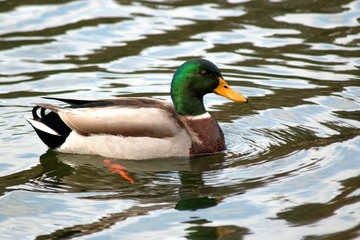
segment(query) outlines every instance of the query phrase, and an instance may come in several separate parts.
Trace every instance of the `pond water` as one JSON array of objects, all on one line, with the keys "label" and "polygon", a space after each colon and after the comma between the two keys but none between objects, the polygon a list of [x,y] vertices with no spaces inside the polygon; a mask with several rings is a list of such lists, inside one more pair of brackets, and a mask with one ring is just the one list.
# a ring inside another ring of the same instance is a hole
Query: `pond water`
[{"label": "pond water", "polygon": [[[0,239],[276,239],[360,239],[360,1],[340,0],[294,1],[268,0],[186,1],[147,1],[104,0],[100,1],[0,1]],[[211,60],[221,69],[224,77],[235,90],[248,97],[250,103],[238,104],[213,94],[206,96],[206,107],[218,121],[224,132],[228,148],[224,153],[191,159],[177,158],[142,161],[110,160],[125,167],[133,183],[108,167],[103,157],[59,153],[47,149],[23,117],[31,115],[31,108],[37,103],[58,103],[40,97],[80,98],[84,99],[111,98],[124,96],[151,97],[170,101],[169,86],[174,71],[186,60],[199,57]]]}]

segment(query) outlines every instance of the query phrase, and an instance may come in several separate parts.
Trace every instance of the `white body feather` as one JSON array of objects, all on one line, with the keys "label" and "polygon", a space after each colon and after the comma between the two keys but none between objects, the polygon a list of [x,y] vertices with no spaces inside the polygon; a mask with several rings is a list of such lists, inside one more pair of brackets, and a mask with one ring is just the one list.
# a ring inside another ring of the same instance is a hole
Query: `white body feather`
[{"label": "white body feather", "polygon": [[183,130],[173,137],[162,138],[140,137],[125,137],[117,135],[100,135],[100,134],[88,136],[83,136],[73,131],[68,137],[63,145],[56,149],[57,151],[82,154],[94,154],[112,158],[127,159],[135,159],[133,160],[177,156],[189,156],[189,150],[191,143],[191,139],[185,130]]},{"label": "white body feather", "polygon": [[[192,142],[188,130],[180,126],[178,122],[166,110],[159,108],[137,108],[113,106],[95,108],[58,108],[58,113],[62,120],[73,130],[62,145],[55,150],[65,152],[83,154],[94,154],[112,158],[127,159],[144,159],[177,156],[190,156],[189,150]],[[160,104],[169,105],[165,101]]]}]

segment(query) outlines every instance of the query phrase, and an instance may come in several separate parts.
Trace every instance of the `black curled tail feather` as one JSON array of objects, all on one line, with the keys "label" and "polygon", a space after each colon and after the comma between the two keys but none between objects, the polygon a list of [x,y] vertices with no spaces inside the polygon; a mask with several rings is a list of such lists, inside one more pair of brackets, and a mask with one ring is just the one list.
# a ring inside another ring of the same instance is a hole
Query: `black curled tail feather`
[{"label": "black curled tail feather", "polygon": [[31,121],[35,121],[45,125],[49,128],[53,130],[54,132],[48,132],[43,129],[37,128],[36,125],[29,121],[32,126],[42,141],[50,148],[54,149],[62,145],[72,130],[62,121],[58,114],[52,111],[47,112],[46,108],[39,106],[35,106],[32,110],[33,120]]}]

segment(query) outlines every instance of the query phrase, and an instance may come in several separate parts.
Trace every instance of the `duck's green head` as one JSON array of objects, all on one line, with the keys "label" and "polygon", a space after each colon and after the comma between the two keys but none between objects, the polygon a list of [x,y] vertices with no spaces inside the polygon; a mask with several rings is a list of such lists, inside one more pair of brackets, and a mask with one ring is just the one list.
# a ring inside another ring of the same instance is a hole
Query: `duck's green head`
[{"label": "duck's green head", "polygon": [[203,96],[208,93],[216,93],[236,102],[248,102],[245,97],[231,89],[228,84],[224,81],[220,71],[212,62],[204,59],[194,59],[186,62],[180,66],[174,75],[171,85],[171,96],[174,103],[175,109],[176,112],[181,115],[199,115],[206,112],[203,102]]}]

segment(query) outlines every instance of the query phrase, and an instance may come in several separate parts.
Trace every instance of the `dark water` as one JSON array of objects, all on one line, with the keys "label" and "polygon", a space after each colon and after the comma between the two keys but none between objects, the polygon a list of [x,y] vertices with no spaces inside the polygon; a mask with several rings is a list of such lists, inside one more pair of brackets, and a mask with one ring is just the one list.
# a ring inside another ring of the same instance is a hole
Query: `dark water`
[{"label": "dark water", "polygon": [[[287,239],[355,239],[360,237],[360,1],[329,0],[309,1],[253,0],[201,1],[0,1],[0,239]],[[219,122],[225,133],[228,149],[224,154],[190,159],[157,159],[149,161],[112,161],[125,167],[134,184],[109,169],[101,157],[62,154],[47,150],[22,116],[30,116],[31,107],[36,103],[49,101],[40,97],[47,96],[70,98],[106,98],[124,96],[141,96],[169,100],[169,84],[173,73],[180,64],[189,59],[198,57],[207,58],[218,65],[227,81],[237,90],[249,98],[249,104],[237,104],[215,95],[206,96],[206,107]]]}]

